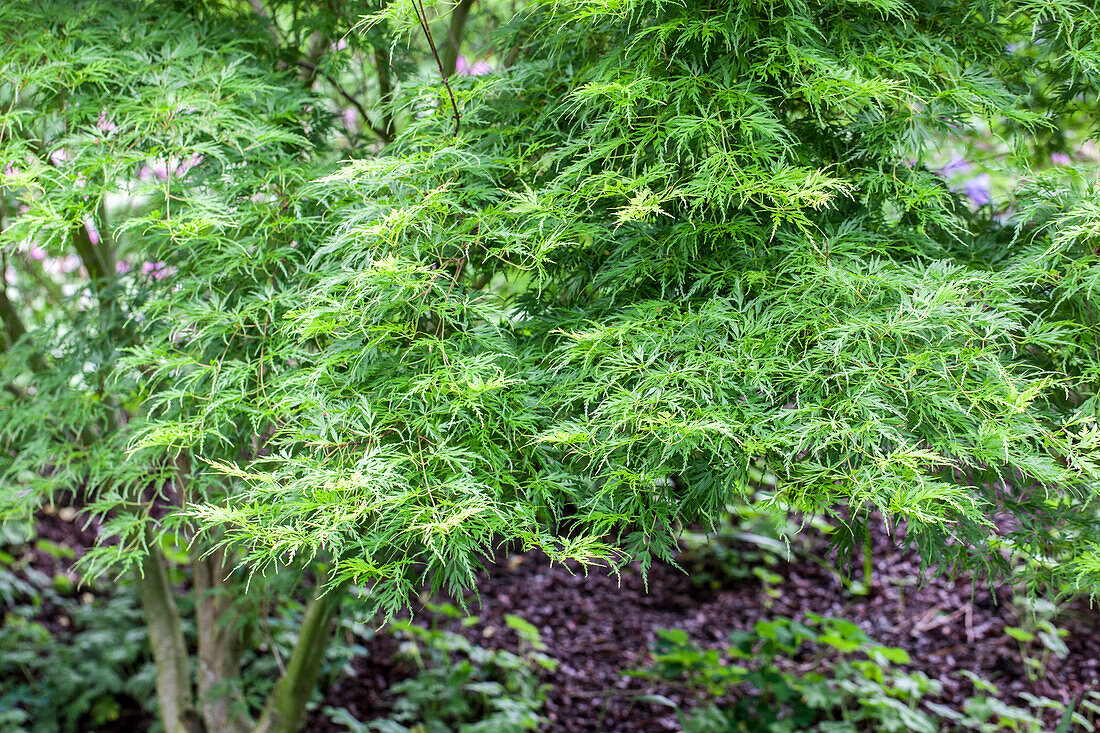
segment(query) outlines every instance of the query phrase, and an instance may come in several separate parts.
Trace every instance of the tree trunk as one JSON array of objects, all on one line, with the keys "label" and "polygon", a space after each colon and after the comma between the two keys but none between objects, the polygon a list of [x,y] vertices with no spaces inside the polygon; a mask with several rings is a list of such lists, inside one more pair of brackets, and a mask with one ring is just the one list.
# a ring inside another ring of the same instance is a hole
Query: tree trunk
[{"label": "tree trunk", "polygon": [[167,733],[200,733],[203,728],[194,708],[189,660],[179,615],[168,580],[164,558],[151,538],[148,553],[143,562],[137,581],[156,669],[156,688],[160,718]]},{"label": "tree trunk", "polygon": [[464,28],[474,0],[460,0],[453,10],[451,16],[451,21],[447,37],[443,46],[442,63],[445,76],[450,76],[455,73],[459,54],[464,33]]},{"label": "tree trunk", "polygon": [[306,609],[298,638],[285,672],[270,693],[265,709],[252,733],[296,733],[303,724],[307,705],[316,685],[325,652],[333,636],[336,613],[345,592],[343,586],[322,594],[320,581],[317,594]]},{"label": "tree trunk", "polygon": [[194,585],[198,642],[197,661],[198,705],[207,730],[211,733],[243,733],[252,727],[239,688],[232,686],[239,683],[240,671],[240,632],[233,606],[234,596],[225,580],[232,568],[222,548],[217,548],[203,558],[197,550],[193,555]]}]

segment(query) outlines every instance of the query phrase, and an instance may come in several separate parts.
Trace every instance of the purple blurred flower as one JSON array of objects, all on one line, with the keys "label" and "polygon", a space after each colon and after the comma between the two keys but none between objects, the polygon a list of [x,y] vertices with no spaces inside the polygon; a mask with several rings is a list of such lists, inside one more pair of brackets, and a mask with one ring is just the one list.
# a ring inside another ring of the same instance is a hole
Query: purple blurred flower
[{"label": "purple blurred flower", "polygon": [[471,66],[465,56],[459,55],[456,60],[456,74],[464,76],[478,76],[490,74],[492,70],[488,62],[484,60],[480,60],[476,62]]},{"label": "purple blurred flower", "polygon": [[1071,159],[1069,155],[1059,152],[1055,152],[1051,154],[1050,159],[1052,164],[1060,166],[1066,166],[1071,164]]},{"label": "purple blurred flower", "polygon": [[43,261],[47,255],[46,251],[42,248],[36,245],[32,245],[28,251],[28,256],[32,259],[38,261]]},{"label": "purple blurred flower", "polygon": [[987,172],[966,181],[965,186],[965,193],[974,203],[980,206],[986,205],[991,202],[991,178]]},{"label": "purple blurred flower", "polygon": [[960,156],[956,156],[940,170],[940,174],[949,176],[969,171],[971,167],[971,163]]},{"label": "purple blurred flower", "polygon": [[124,274],[128,272],[131,268],[129,262],[123,259],[116,261],[115,267],[116,273],[120,274]]}]

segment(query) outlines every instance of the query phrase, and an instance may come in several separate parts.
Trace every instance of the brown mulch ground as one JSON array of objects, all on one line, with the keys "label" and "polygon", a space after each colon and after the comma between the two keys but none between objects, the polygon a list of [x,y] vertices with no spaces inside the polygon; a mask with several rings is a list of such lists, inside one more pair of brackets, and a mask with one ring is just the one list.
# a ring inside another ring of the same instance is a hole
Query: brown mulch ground
[{"label": "brown mulch ground", "polygon": [[[875,534],[873,588],[865,595],[848,594],[835,574],[803,559],[775,569],[784,577],[778,598],[768,599],[756,578],[731,582],[717,589],[698,589],[677,569],[658,564],[649,573],[648,590],[636,570],[624,573],[620,580],[597,574],[574,574],[564,567],[551,567],[536,552],[502,557],[482,578],[480,624],[465,628],[454,622],[449,627],[482,645],[516,649],[518,639],[504,623],[504,614],[516,614],[535,625],[560,667],[542,676],[552,686],[544,712],[553,723],[548,730],[564,733],[651,732],[680,729],[676,716],[667,706],[638,701],[638,696],[657,692],[681,703],[675,690],[654,687],[652,682],[622,675],[625,670],[644,666],[657,629],[681,628],[699,643],[722,643],[733,630],[748,629],[758,620],[780,616],[802,619],[807,612],[852,620],[878,642],[907,649],[915,667],[944,683],[943,701],[956,706],[974,691],[970,683],[958,673],[967,669],[999,685],[1003,698],[1026,707],[1022,699],[1011,699],[1023,692],[1068,702],[1081,692],[1100,689],[1100,611],[1081,601],[1067,609],[1058,624],[1071,632],[1066,641],[1071,652],[1065,660],[1051,659],[1043,680],[1028,681],[1016,642],[1004,634],[1003,627],[1020,623],[1008,589],[972,585],[967,579],[935,577],[918,582],[919,563],[913,553],[899,548],[882,532]],[[381,633],[368,645],[369,655],[355,661],[356,675],[339,681],[328,693],[323,704],[345,708],[362,721],[370,720],[389,708],[386,687],[409,673],[393,664],[396,647],[391,636]],[[306,730],[340,730],[315,711]]]}]

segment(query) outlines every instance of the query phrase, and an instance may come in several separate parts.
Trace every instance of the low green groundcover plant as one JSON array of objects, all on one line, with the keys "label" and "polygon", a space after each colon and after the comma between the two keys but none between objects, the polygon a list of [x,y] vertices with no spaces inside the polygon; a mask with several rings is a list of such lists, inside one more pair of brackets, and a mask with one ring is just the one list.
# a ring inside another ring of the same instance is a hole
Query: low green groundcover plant
[{"label": "low green groundcover plant", "polygon": [[[147,633],[139,604],[130,592],[112,596],[109,588],[84,588],[80,599],[74,594],[63,594],[51,587],[51,580],[32,570],[18,585],[20,591],[13,605],[5,604],[0,635],[0,729],[13,733],[78,733],[110,725],[122,717],[140,720],[154,707],[155,669],[149,654]],[[0,567],[0,585],[10,581],[13,575],[8,567]]]},{"label": "low green groundcover plant", "polygon": [[[911,658],[905,650],[876,643],[852,622],[810,614],[804,623],[785,618],[757,622],[750,631],[733,632],[725,649],[705,648],[691,641],[682,630],[660,630],[655,646],[653,667],[631,673],[680,685],[697,703],[679,715],[687,733],[819,731],[823,733],[844,733],[860,731],[913,731],[931,733],[948,730],[971,731],[1043,731],[1042,708],[1054,708],[1065,720],[1090,731],[1094,728],[1083,714],[1049,699],[1031,697],[1032,710],[1002,702],[995,686],[970,673],[963,672],[974,684],[976,694],[964,701],[961,711],[935,702],[943,685],[920,671],[906,670]],[[649,701],[679,707],[665,696],[646,696]]]},{"label": "low green groundcover plant", "polygon": [[[477,646],[462,635],[434,627],[428,628],[407,621],[395,622],[390,629],[403,640],[399,656],[417,666],[418,674],[394,685],[390,690],[396,697],[393,711],[388,717],[363,724],[342,709],[327,709],[332,720],[345,724],[353,733],[518,733],[540,729],[548,721],[539,714],[546,696],[546,688],[538,680],[538,669],[553,669],[557,662],[544,653],[545,646],[535,628],[518,616],[506,615],[505,622],[520,638],[520,653]],[[471,626],[480,622],[477,617],[463,615],[450,604],[431,607],[435,614],[451,619],[462,618],[463,625]]]}]

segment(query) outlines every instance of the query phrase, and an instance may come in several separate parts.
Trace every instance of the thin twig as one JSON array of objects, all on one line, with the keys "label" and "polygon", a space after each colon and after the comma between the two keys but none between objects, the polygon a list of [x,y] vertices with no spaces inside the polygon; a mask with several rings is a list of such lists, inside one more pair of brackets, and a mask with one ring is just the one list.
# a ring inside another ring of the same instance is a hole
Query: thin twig
[{"label": "thin twig", "polygon": [[417,18],[428,42],[431,51],[441,75],[442,80],[450,98],[454,114],[455,123],[453,135],[457,136],[459,131],[461,118],[456,99],[448,80],[448,75],[445,70],[443,62],[439,54],[433,39],[428,22],[427,15],[421,0],[414,0],[414,8],[417,12]]}]

